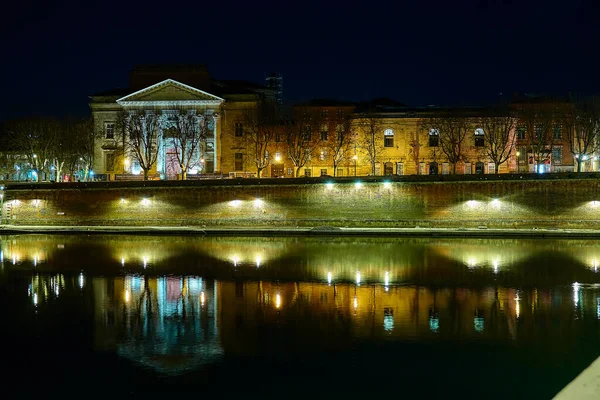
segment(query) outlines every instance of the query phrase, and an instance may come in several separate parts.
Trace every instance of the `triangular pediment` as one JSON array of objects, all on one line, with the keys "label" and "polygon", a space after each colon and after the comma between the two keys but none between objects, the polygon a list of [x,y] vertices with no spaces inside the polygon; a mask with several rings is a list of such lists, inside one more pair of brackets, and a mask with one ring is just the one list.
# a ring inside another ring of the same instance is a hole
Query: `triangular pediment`
[{"label": "triangular pediment", "polygon": [[158,83],[128,95],[117,100],[117,103],[124,105],[138,105],[141,103],[184,102],[214,103],[216,104],[220,103],[224,100],[219,97],[171,79],[166,80]]}]

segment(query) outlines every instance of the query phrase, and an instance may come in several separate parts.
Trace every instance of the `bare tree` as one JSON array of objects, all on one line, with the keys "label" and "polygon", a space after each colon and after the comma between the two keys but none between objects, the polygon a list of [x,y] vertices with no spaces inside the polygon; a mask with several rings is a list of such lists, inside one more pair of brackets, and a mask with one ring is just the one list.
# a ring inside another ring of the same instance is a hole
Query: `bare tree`
[{"label": "bare tree", "polygon": [[[57,171],[57,180],[59,179],[62,169],[69,173],[70,179],[73,180],[75,172],[79,173],[79,179],[85,180],[89,180],[94,157],[94,147],[95,133],[92,119],[84,119],[82,120],[70,120],[64,121],[60,139],[57,146],[54,164]],[[57,168],[60,159],[60,169]]]},{"label": "bare tree", "polygon": [[341,118],[337,121],[335,135],[329,139],[327,144],[328,152],[332,157],[334,176],[337,176],[337,172],[338,166],[351,159],[352,157],[352,149],[354,145],[354,140],[355,140],[350,121],[348,118]]},{"label": "bare tree", "polygon": [[533,157],[536,166],[535,170],[540,172],[540,167],[546,163],[552,153],[552,146],[554,142],[554,135],[553,128],[557,119],[560,115],[559,109],[552,103],[543,103],[529,104],[525,103],[517,106],[517,114],[520,124],[524,129],[527,146]]},{"label": "bare tree", "polygon": [[270,144],[274,142],[277,131],[280,127],[280,123],[275,105],[267,102],[260,102],[257,107],[246,110],[244,114],[244,134],[246,142],[247,156],[255,164],[258,179],[262,177],[262,171],[268,167],[270,163],[270,158],[268,152]]},{"label": "bare tree", "polygon": [[313,134],[319,125],[318,121],[311,113],[306,110],[298,110],[295,120],[285,125],[287,150],[288,154],[296,169],[295,176],[298,177],[301,170],[311,159],[317,142],[313,139]]},{"label": "bare tree", "polygon": [[515,147],[515,132],[517,121],[515,117],[507,115],[500,115],[496,116],[491,116],[483,117],[478,121],[484,135],[484,150],[486,154],[495,164],[495,173],[498,174],[500,165],[507,161],[510,157]]},{"label": "bare tree", "polygon": [[420,121],[420,126],[428,132],[432,129],[437,130],[439,141],[439,146],[443,153],[447,158],[453,169],[453,174],[456,174],[456,169],[457,163],[463,160],[463,144],[466,137],[473,132],[473,121],[469,118],[457,115],[449,114],[425,118]]},{"label": "bare tree", "polygon": [[376,171],[376,164],[380,154],[384,151],[383,125],[380,119],[373,116],[366,115],[355,121],[356,135],[356,142],[359,149],[364,152],[368,159],[371,167],[371,175],[375,175]]},{"label": "bare tree", "polygon": [[191,110],[179,109],[168,115],[167,121],[165,121],[166,126],[163,132],[164,139],[172,144],[178,166],[181,171],[180,178],[183,180],[187,179],[187,172],[200,164],[202,147],[208,137],[213,116],[207,109],[198,113]]},{"label": "bare tree", "polygon": [[52,163],[60,129],[57,121],[50,119],[23,119],[16,121],[9,122],[7,127],[8,139],[15,152],[22,154],[27,163],[35,173],[32,178],[39,182],[44,178],[49,178],[50,167]]},{"label": "bare tree", "polygon": [[410,150],[409,149],[409,154],[415,164],[417,175],[420,173],[419,168],[419,164],[420,150],[422,145],[421,144],[419,140],[419,135],[418,131],[411,133],[411,138],[409,142]]},{"label": "bare tree", "polygon": [[568,137],[569,150],[573,155],[577,164],[577,172],[582,172],[582,165],[589,159],[600,149],[600,105],[597,98],[593,98],[578,101],[573,110],[567,114],[564,120],[566,130]]},{"label": "bare tree", "polygon": [[119,120],[123,126],[125,153],[131,153],[134,159],[139,163],[140,167],[143,171],[144,180],[148,180],[150,171],[157,161],[159,152],[159,138],[162,113],[156,110],[130,110],[125,112]]}]

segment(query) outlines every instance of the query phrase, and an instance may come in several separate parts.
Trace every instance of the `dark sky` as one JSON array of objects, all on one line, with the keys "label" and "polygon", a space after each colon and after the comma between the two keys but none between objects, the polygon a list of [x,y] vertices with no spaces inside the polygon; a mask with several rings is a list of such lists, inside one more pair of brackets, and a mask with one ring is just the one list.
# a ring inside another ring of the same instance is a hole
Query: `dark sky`
[{"label": "dark sky", "polygon": [[126,86],[130,69],[137,63],[205,63],[214,77],[222,79],[244,79],[262,82],[269,71],[280,71],[284,78],[284,94],[287,102],[322,97],[356,100],[387,96],[411,105],[474,103],[490,101],[501,91],[563,92],[567,90],[600,92],[598,6],[592,1],[539,2],[513,1],[429,1],[399,2],[278,1],[146,2],[137,4],[127,1],[36,2],[20,0],[4,8],[0,28],[1,32],[3,85],[0,120],[27,114],[86,114],[89,93]]}]

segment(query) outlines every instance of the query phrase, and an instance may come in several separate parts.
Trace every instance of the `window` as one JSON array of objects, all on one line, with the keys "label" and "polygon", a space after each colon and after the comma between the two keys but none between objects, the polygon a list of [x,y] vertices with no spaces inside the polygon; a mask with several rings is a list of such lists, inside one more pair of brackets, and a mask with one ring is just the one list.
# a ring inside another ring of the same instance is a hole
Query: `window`
[{"label": "window", "polygon": [[429,175],[437,175],[438,173],[438,166],[437,162],[431,162],[429,166]]},{"label": "window", "polygon": [[391,129],[385,129],[384,132],[384,147],[393,147],[394,145],[394,131]]},{"label": "window", "polygon": [[244,133],[243,128],[243,123],[239,122],[236,122],[235,125],[235,137],[243,137]]},{"label": "window", "polygon": [[327,176],[327,169],[321,169],[320,171],[320,175],[323,176]]},{"label": "window", "polygon": [[281,136],[279,132],[276,132],[275,135],[275,142],[280,142],[281,140]]},{"label": "window", "polygon": [[276,152],[275,155],[275,161],[277,162],[281,162],[282,158],[281,159],[281,154],[280,152]]},{"label": "window", "polygon": [[475,167],[475,174],[484,174],[484,163],[482,162],[476,162]]},{"label": "window", "polygon": [[543,126],[538,124],[536,124],[534,130],[536,140],[537,139],[541,138],[543,135]]},{"label": "window", "polygon": [[312,134],[310,126],[305,126],[303,129],[303,140],[307,142],[310,142],[312,139]]},{"label": "window", "polygon": [[484,147],[485,143],[485,134],[483,129],[481,128],[477,128],[475,131],[475,147]]},{"label": "window", "polygon": [[310,148],[304,148],[304,155],[307,162],[310,162],[312,158],[312,152]]},{"label": "window", "polygon": [[392,162],[386,162],[384,165],[384,175],[388,176],[393,174],[394,167]]},{"label": "window", "polygon": [[343,172],[344,172],[343,168],[338,168],[337,170],[337,174],[335,175],[339,176],[343,176]]},{"label": "window", "polygon": [[404,164],[402,162],[398,162],[396,165],[396,174],[399,175],[404,175]]},{"label": "window", "polygon": [[105,169],[107,172],[111,172],[114,171],[115,161],[114,153],[106,153],[105,156]]},{"label": "window", "polygon": [[429,147],[438,147],[439,145],[439,132],[437,129],[433,128],[429,130]]},{"label": "window", "polygon": [[560,124],[555,124],[553,127],[553,139],[561,139],[562,137],[562,125]]},{"label": "window", "polygon": [[327,161],[328,159],[328,150],[326,149],[320,151],[319,160],[322,161]]},{"label": "window", "polygon": [[323,124],[321,127],[321,141],[327,141],[328,139],[328,129],[327,124]]},{"label": "window", "polygon": [[526,132],[525,127],[521,126],[518,126],[516,130],[517,132],[517,139],[520,140],[525,140],[526,138]]},{"label": "window", "polygon": [[306,177],[311,177],[311,170],[310,168],[306,168],[304,171],[305,178]]},{"label": "window", "polygon": [[115,122],[106,122],[105,125],[105,138],[108,139],[114,139]]},{"label": "window", "polygon": [[234,170],[237,171],[242,171],[243,169],[243,153],[235,153],[235,157]]},{"label": "window", "polygon": [[327,117],[328,115],[328,110],[325,109],[321,111],[321,116],[323,117]]},{"label": "window", "polygon": [[265,159],[268,160],[269,158],[269,154],[268,150],[265,150]]},{"label": "window", "polygon": [[552,151],[552,163],[554,163],[556,165],[562,165],[562,146],[553,146]]},{"label": "window", "polygon": [[495,174],[496,172],[495,164],[492,162],[488,162],[488,174]]}]

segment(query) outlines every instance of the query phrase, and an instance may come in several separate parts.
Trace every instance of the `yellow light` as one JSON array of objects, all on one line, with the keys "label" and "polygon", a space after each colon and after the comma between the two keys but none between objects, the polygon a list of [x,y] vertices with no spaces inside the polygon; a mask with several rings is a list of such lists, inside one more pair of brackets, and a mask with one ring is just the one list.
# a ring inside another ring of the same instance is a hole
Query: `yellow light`
[{"label": "yellow light", "polygon": [[123,256],[121,259],[121,264],[124,268],[125,264],[125,259]]},{"label": "yellow light", "polygon": [[129,302],[130,298],[130,294],[129,290],[126,290],[125,293],[125,302]]},{"label": "yellow light", "polygon": [[327,183],[326,184],[326,188],[328,189],[332,189],[334,185],[332,184],[334,183],[329,182]]},{"label": "yellow light", "polygon": [[329,270],[328,272],[327,275],[327,280],[329,285],[331,284],[332,280],[332,274]]},{"label": "yellow light", "polygon": [[391,188],[391,183],[386,181],[387,182],[383,182],[383,184],[384,188],[388,189]]},{"label": "yellow light", "polygon": [[124,163],[125,167],[128,167],[130,163],[129,159],[125,158],[127,159],[124,159]]},{"label": "yellow light", "polygon": [[361,279],[361,275],[360,271],[357,271],[356,276],[356,281],[357,285],[360,285]]},{"label": "yellow light", "polygon": [[356,310],[358,306],[358,301],[357,296],[354,296],[353,305],[354,310]]},{"label": "yellow light", "polygon": [[497,259],[496,258],[493,262],[494,273],[497,273],[498,272],[499,264],[499,260]]},{"label": "yellow light", "polygon": [[276,293],[275,305],[278,310],[281,306],[281,297],[279,293],[277,295]]},{"label": "yellow light", "polygon": [[234,255],[232,256],[232,260],[235,268],[236,266],[237,268],[237,265],[240,260],[241,259],[237,256],[239,255]]},{"label": "yellow light", "polygon": [[239,200],[233,200],[229,202],[229,205],[235,208],[239,207],[241,203],[241,201]]},{"label": "yellow light", "polygon": [[491,205],[495,208],[499,208],[501,203],[500,204],[500,200],[496,199],[494,199],[491,201]]},{"label": "yellow light", "polygon": [[516,153],[517,158],[519,155],[520,157],[520,153],[518,150]]},{"label": "yellow light", "polygon": [[16,199],[12,201],[14,206],[18,206],[20,203],[20,201]]},{"label": "yellow light", "polygon": [[261,258],[258,254],[256,257],[256,264],[257,268],[259,268],[262,260],[261,259]]},{"label": "yellow light", "polygon": [[120,201],[123,205],[126,201],[126,199],[125,198],[121,198]]},{"label": "yellow light", "polygon": [[477,201],[473,200],[469,200],[468,202],[467,200],[467,206],[469,206],[469,207],[473,208],[477,205]]},{"label": "yellow light", "polygon": [[355,182],[355,188],[361,188],[362,186],[362,182],[358,181],[359,182]]},{"label": "yellow light", "polygon": [[385,272],[384,282],[385,286],[388,286],[389,284],[389,273],[390,272],[386,271]]},{"label": "yellow light", "polygon": [[147,206],[150,204],[150,200],[147,198],[143,198],[142,201],[142,205]]},{"label": "yellow light", "polygon": [[354,155],[353,158],[355,160],[357,160],[357,155]]},{"label": "yellow light", "polygon": [[591,207],[595,208],[599,206],[600,206],[600,202],[598,201],[591,201],[590,204]]},{"label": "yellow light", "polygon": [[204,306],[205,302],[205,293],[202,291],[200,295],[200,301],[202,306]]},{"label": "yellow light", "polygon": [[276,162],[280,162],[281,161],[281,157],[280,156],[276,156],[275,158]]},{"label": "yellow light", "polygon": [[254,205],[256,208],[260,208],[263,204],[263,201],[260,199],[255,199],[254,201]]},{"label": "yellow light", "polygon": [[34,207],[36,207],[40,204],[40,200],[38,199],[36,199],[32,201]]}]

